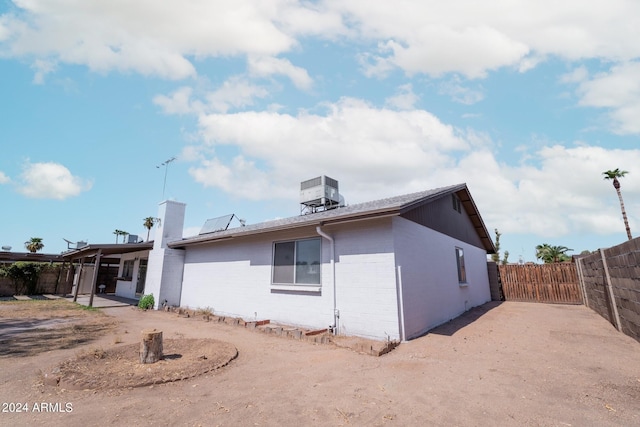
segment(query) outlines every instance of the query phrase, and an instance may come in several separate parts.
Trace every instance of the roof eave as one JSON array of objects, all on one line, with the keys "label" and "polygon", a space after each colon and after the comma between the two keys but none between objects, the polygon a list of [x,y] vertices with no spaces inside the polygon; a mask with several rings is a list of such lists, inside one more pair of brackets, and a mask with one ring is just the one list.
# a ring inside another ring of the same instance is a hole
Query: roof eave
[{"label": "roof eave", "polygon": [[390,216],[396,216],[400,214],[400,208],[387,209],[389,208],[369,212],[352,214],[334,218],[316,218],[318,219],[303,222],[271,227],[248,232],[242,232],[235,234],[225,234],[217,236],[213,233],[205,238],[200,236],[169,242],[168,241],[167,246],[173,249],[182,249],[186,247],[228,240],[247,236],[291,230],[309,227],[335,225],[342,223],[382,218]]}]

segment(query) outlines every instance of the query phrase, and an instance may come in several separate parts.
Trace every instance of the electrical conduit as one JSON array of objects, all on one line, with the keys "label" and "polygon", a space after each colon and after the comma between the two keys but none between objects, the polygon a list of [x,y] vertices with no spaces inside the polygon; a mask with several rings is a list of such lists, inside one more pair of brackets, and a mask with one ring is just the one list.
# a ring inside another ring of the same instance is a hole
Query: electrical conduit
[{"label": "electrical conduit", "polygon": [[331,259],[330,261],[332,276],[333,300],[333,317],[334,315],[333,333],[336,334],[338,333],[338,328],[339,314],[337,309],[336,288],[335,260],[335,242],[333,238],[322,230],[321,226],[317,226],[316,231],[320,236],[324,238],[330,242],[330,255]]}]

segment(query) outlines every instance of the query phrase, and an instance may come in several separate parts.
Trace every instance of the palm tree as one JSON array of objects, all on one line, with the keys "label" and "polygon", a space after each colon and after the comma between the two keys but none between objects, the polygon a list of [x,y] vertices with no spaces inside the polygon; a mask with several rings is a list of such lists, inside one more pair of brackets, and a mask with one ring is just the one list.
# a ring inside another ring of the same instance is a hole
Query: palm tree
[{"label": "palm tree", "polygon": [[25,246],[27,250],[28,250],[32,253],[36,253],[44,248],[44,244],[42,242],[43,239],[38,237],[32,237],[29,241],[25,242]]},{"label": "palm tree", "polygon": [[620,203],[623,219],[625,225],[627,236],[630,241],[632,237],[625,209],[623,200],[620,189],[620,184],[618,179],[623,177],[629,172],[620,170],[617,167],[616,169],[603,172],[604,178],[606,180],[613,180],[613,185],[616,190]]},{"label": "palm tree", "polygon": [[152,217],[147,217],[143,219],[144,223],[143,222],[144,227],[148,230],[146,241],[148,241],[151,228],[157,223],[160,223],[160,218]]},{"label": "palm tree", "polygon": [[545,264],[561,262],[567,261],[571,258],[565,253],[573,250],[564,246],[552,246],[546,243],[536,246],[536,258],[542,260]]},{"label": "palm tree", "polygon": [[116,235],[116,245],[118,242],[119,236],[123,236],[123,244],[125,241],[125,235],[126,237],[129,233],[125,231],[117,229],[112,233]]}]

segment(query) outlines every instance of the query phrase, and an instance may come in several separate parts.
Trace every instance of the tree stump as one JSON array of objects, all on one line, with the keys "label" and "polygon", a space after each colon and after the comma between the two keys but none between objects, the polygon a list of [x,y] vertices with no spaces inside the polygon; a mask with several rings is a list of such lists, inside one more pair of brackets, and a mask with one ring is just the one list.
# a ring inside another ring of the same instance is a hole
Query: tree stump
[{"label": "tree stump", "polygon": [[140,346],[140,363],[145,364],[149,364],[154,363],[163,358],[162,331],[158,331],[155,329],[151,330],[142,330],[142,340]]}]

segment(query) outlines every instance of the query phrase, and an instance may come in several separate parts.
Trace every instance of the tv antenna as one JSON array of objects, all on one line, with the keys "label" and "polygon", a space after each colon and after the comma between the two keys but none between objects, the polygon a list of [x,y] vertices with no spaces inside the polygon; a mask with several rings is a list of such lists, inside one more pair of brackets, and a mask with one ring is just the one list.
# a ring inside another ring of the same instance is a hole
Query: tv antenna
[{"label": "tv antenna", "polygon": [[165,167],[165,170],[163,188],[162,198],[164,201],[165,194],[167,175],[169,163],[170,163],[177,159],[175,157],[171,157],[171,158],[156,166],[156,168]]}]

